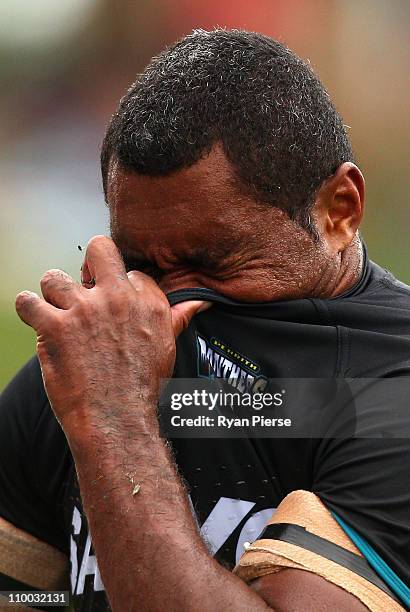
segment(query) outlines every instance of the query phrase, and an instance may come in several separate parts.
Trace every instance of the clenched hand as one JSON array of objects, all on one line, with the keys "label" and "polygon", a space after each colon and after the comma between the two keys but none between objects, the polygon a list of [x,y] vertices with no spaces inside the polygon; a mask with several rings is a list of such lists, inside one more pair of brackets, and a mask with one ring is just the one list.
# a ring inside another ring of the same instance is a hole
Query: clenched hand
[{"label": "clenched hand", "polygon": [[132,271],[127,274],[121,256],[112,240],[103,236],[96,236],[88,243],[83,270],[83,286],[61,270],[48,270],[41,280],[42,299],[36,294],[25,290],[16,297],[16,310],[21,319],[37,332],[37,349],[47,393],[57,417],[64,426],[73,422],[80,415],[86,418],[101,417],[104,412],[116,413],[122,406],[128,410],[145,399],[152,406],[158,397],[160,380],[172,374],[175,358],[175,338],[188,324],[194,314],[206,307],[206,303],[198,301],[185,302],[171,308],[165,295],[153,280],[142,272]]}]

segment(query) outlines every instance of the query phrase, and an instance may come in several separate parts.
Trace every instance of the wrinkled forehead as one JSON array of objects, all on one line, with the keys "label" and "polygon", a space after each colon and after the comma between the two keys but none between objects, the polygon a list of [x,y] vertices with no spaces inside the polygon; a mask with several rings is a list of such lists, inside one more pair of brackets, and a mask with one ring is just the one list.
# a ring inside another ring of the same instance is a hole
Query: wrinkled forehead
[{"label": "wrinkled forehead", "polygon": [[220,207],[225,209],[243,197],[234,169],[226,157],[220,145],[215,145],[209,152],[191,166],[185,167],[166,175],[151,175],[141,174],[125,167],[113,156],[109,162],[106,186],[106,195],[109,206],[118,203],[134,206],[148,206],[153,210],[159,211],[168,205],[179,206],[185,204],[192,213],[196,204],[200,203],[202,210],[211,207],[214,213]]}]

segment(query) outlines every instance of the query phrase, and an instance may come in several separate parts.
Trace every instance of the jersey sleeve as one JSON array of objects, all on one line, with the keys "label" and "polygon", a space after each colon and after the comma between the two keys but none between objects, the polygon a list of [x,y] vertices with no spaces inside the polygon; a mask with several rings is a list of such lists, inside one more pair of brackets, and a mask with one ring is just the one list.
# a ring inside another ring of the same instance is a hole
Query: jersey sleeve
[{"label": "jersey sleeve", "polygon": [[62,502],[65,484],[70,464],[70,457],[65,437],[50,407],[44,388],[38,360],[34,356],[22,369],[9,384],[0,396],[0,518],[21,532],[26,533],[67,555],[68,542],[63,529]]},{"label": "jersey sleeve", "polygon": [[[403,612],[403,608],[397,596],[371,567],[366,558],[347,535],[332,514],[314,493],[302,490],[295,490],[286,496],[281,502],[269,522],[256,541],[246,543],[245,551],[234,571],[240,577],[248,583],[267,574],[273,574],[288,569],[295,569],[315,574],[339,588],[330,592],[326,602],[329,609],[337,609],[340,589],[362,602],[366,608],[374,612]],[[344,609],[348,604],[346,598]],[[297,572],[294,580],[298,579]]]},{"label": "jersey sleeve", "polygon": [[389,438],[353,437],[348,439],[325,439],[318,441],[314,459],[314,480],[312,489],[322,501],[378,574],[401,599],[409,597],[410,567],[410,438]]},{"label": "jersey sleeve", "polygon": [[[410,609],[410,446],[408,401],[410,380],[399,377],[394,379],[360,379],[349,385],[350,392],[328,396],[331,400],[324,404],[320,427],[320,437],[312,437],[308,461],[311,465],[310,492],[293,490],[280,504],[269,525],[259,537],[246,551],[237,569],[238,574],[250,579],[286,567],[293,567],[314,572],[357,596],[372,610],[397,609]],[[318,499],[322,507],[315,504]]]}]

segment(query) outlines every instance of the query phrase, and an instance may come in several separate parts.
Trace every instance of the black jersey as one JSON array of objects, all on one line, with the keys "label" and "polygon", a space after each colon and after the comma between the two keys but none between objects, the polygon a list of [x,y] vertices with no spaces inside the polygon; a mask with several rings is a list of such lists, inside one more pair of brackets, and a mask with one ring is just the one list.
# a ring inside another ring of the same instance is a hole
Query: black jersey
[{"label": "black jersey", "polygon": [[[399,581],[408,585],[410,572],[410,438],[382,434],[377,437],[332,436],[297,438],[176,438],[172,440],[176,462],[185,481],[202,536],[206,539],[211,553],[225,566],[232,568],[242,553],[244,542],[255,540],[283,498],[292,491],[300,489],[314,492],[338,519],[366,542],[374,553],[384,561]],[[197,316],[178,340],[175,378],[193,378],[203,375],[206,368],[218,377],[240,377],[248,383],[258,378],[321,378],[325,379],[410,377],[410,288],[399,282],[389,273],[366,259],[361,280],[342,296],[324,300],[310,298],[264,304],[239,304],[205,289],[176,291],[169,295],[170,303],[196,298],[214,301],[213,307]],[[37,359],[33,358],[20,372],[2,394],[0,404],[0,517],[66,553],[71,562],[71,585],[76,610],[108,610],[108,606],[84,515],[72,460],[66,440],[48,404]],[[395,398],[382,407],[388,422],[395,403]]]}]

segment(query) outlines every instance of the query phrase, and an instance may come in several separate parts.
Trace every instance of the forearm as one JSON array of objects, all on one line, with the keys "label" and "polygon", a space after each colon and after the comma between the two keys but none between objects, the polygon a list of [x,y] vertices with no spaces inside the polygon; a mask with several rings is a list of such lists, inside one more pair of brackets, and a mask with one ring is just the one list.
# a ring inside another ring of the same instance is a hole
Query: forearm
[{"label": "forearm", "polygon": [[126,417],[123,407],[119,408],[121,418],[111,418],[107,426],[103,421],[83,427],[79,422],[66,428],[77,469],[81,492],[103,581],[114,610],[158,610],[166,606],[168,610],[188,611],[199,610],[268,610],[264,601],[239,579],[217,564],[210,556],[198,533],[188,502],[188,496],[178,475],[169,449],[159,434],[154,407],[134,407]]},{"label": "forearm", "polygon": [[267,609],[263,601],[239,580],[217,565],[208,554],[197,533],[182,484],[178,477],[169,451],[159,435],[156,410],[160,381],[172,375],[176,352],[175,339],[204,304],[200,301],[187,302],[172,311],[165,295],[152,278],[136,271],[126,272],[121,256],[112,240],[97,236],[88,245],[83,268],[83,287],[62,271],[50,270],[41,281],[44,300],[34,293],[24,292],[17,296],[16,307],[21,318],[37,331],[37,348],[47,393],[52,407],[68,438],[76,464],[81,491],[103,580],[114,610],[184,610]]}]

